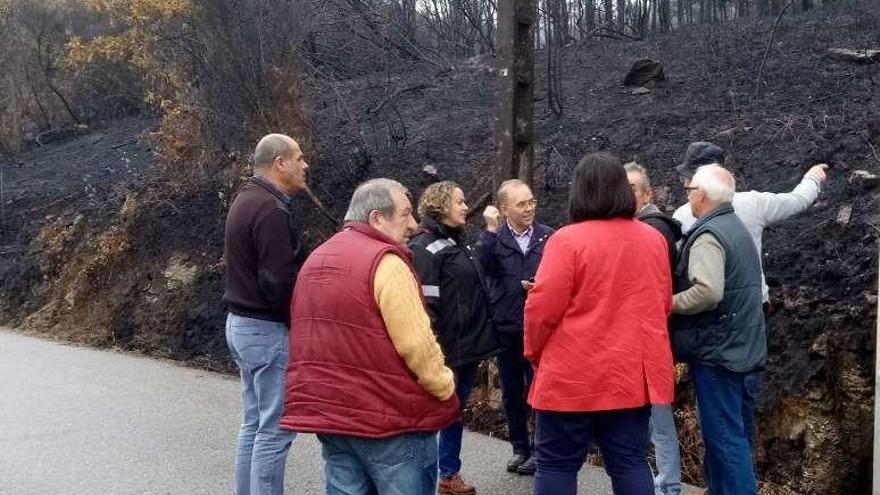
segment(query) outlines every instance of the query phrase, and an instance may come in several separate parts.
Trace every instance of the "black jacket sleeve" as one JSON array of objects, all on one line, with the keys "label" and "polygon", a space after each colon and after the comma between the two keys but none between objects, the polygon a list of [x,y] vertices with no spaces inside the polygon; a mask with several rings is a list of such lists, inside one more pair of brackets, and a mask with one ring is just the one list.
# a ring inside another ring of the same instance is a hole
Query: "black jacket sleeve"
[{"label": "black jacket sleeve", "polygon": [[420,281],[422,291],[426,304],[427,312],[430,318],[432,329],[437,333],[440,320],[440,262],[437,257],[422,246],[418,245],[410,245],[413,255],[413,264]]},{"label": "black jacket sleeve", "polygon": [[497,277],[499,274],[498,261],[495,253],[496,245],[498,241],[498,234],[483,230],[480,235],[476,248],[477,254],[481,265],[485,274],[491,277]]},{"label": "black jacket sleeve", "polygon": [[667,242],[670,265],[673,270],[678,259],[677,244],[679,238],[667,222],[658,218],[645,218],[643,221],[657,230],[663,235]]}]

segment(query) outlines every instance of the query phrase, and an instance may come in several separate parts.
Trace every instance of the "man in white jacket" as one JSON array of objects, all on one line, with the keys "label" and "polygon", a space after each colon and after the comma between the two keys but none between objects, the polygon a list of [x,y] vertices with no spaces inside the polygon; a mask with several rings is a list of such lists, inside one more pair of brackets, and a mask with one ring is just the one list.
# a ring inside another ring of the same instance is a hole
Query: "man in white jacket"
[{"label": "man in white jacket", "polygon": [[[801,181],[790,193],[774,193],[753,191],[735,192],[732,203],[736,214],[745,225],[756,247],[760,258],[762,254],[762,235],[764,228],[775,224],[804,211],[814,203],[820,193],[826,179],[828,168],[827,164],[817,164],[808,170]],[[725,151],[718,146],[708,142],[694,142],[687,147],[683,162],[675,168],[683,179],[687,188],[696,169],[703,165],[712,164],[725,166]],[[682,231],[687,234],[696,221],[692,213],[689,203],[685,203],[674,212],[673,217],[682,224]],[[762,265],[761,269],[762,283],[762,295],[766,312],[770,298]]]}]

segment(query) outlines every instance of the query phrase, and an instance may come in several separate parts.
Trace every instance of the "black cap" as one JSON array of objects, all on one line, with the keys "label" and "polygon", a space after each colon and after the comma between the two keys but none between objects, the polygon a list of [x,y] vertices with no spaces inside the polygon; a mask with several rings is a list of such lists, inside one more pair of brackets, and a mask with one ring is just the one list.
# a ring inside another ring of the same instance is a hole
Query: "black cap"
[{"label": "black cap", "polygon": [[676,171],[681,175],[687,178],[692,178],[697,169],[702,165],[711,164],[715,164],[724,165],[725,159],[725,153],[722,148],[714,144],[707,142],[695,142],[688,145],[685,153],[683,162],[676,167]]}]

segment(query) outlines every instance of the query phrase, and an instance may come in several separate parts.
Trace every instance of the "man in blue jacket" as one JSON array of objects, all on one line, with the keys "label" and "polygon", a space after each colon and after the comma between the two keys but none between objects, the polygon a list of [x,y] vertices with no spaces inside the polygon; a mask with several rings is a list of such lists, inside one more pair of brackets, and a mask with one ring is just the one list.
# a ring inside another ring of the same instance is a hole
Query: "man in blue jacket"
[{"label": "man in blue jacket", "polygon": [[507,471],[530,475],[535,473],[535,464],[532,455],[532,440],[528,431],[529,410],[526,399],[534,372],[523,354],[523,313],[527,292],[533,285],[534,278],[543,253],[544,245],[554,229],[535,222],[536,200],[530,188],[524,181],[514,179],[503,182],[497,193],[498,208],[489,205],[484,212],[486,230],[481,233],[477,251],[489,283],[491,301],[499,338],[504,346],[498,359],[503,405],[508,425],[508,431],[514,454],[507,466]]}]

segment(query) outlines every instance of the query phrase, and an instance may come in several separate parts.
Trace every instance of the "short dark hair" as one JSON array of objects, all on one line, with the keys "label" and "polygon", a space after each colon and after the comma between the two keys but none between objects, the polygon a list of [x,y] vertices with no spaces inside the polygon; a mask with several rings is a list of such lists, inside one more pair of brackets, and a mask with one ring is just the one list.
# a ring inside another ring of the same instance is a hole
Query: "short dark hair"
[{"label": "short dark hair", "polygon": [[635,197],[630,186],[621,159],[609,153],[601,152],[584,155],[575,169],[572,180],[569,199],[569,214],[572,222],[579,222],[592,219],[631,218],[635,215],[636,209]]}]

